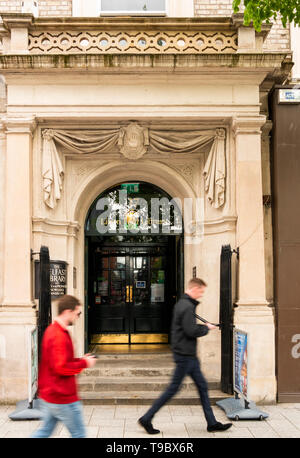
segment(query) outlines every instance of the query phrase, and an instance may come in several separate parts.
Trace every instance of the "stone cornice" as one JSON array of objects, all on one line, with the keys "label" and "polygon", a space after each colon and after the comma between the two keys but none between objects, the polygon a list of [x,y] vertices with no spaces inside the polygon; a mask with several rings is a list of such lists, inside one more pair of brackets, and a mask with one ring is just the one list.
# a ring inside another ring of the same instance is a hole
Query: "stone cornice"
[{"label": "stone cornice", "polygon": [[53,236],[58,236],[77,237],[78,232],[80,229],[80,224],[77,222],[56,220],[52,220],[46,217],[32,217],[33,227],[33,233],[41,233]]},{"label": "stone cornice", "polygon": [[[73,237],[77,237],[78,232],[81,228],[78,222],[56,220],[52,220],[46,217],[32,217],[33,227],[33,232],[38,234],[38,232],[49,235]],[[237,216],[223,216],[218,219],[204,221],[204,235],[212,235],[227,232],[234,231],[236,226]]]},{"label": "stone cornice", "polygon": [[1,16],[3,23],[3,25],[6,30],[10,30],[16,28],[29,28],[31,25],[33,21],[34,17],[32,14],[27,13],[23,14],[15,13],[2,13]]},{"label": "stone cornice", "polygon": [[230,17],[211,17],[199,18],[201,17],[185,18],[153,17],[59,17],[42,17],[34,18],[32,14],[8,13],[2,13],[1,16],[5,25],[16,24],[24,21],[28,23],[30,29],[41,30],[48,28],[59,30],[72,29],[79,29],[84,27],[87,30],[100,30],[104,28],[107,30],[140,30],[141,26],[145,30],[156,30],[161,32],[162,30],[192,30],[199,31],[199,27],[202,30],[213,29],[217,31],[221,29],[235,30],[237,28]]},{"label": "stone cornice", "polygon": [[31,116],[27,117],[5,117],[1,120],[3,128],[5,128],[7,134],[22,134],[27,133],[32,135],[35,130],[37,126],[37,124],[36,120],[34,116]]},{"label": "stone cornice", "polygon": [[24,55],[20,54],[10,55],[0,55],[0,69],[2,73],[7,73],[17,71],[68,71],[72,70],[81,71],[114,72],[133,72],[141,69],[144,71],[161,71],[194,72],[198,72],[208,67],[214,69],[221,68],[224,72],[227,66],[231,72],[241,70],[249,72],[254,71],[258,72],[263,70],[271,74],[276,70],[280,70],[287,55],[286,53],[256,53],[222,54],[214,53],[212,54],[200,54],[178,55],[171,54],[151,55],[116,54],[112,55],[91,54],[47,55]]},{"label": "stone cornice", "polygon": [[222,216],[221,218],[212,220],[205,220],[204,223],[204,234],[205,236],[218,234],[226,232],[234,232],[236,228],[237,216]]},{"label": "stone cornice", "polygon": [[262,115],[258,115],[260,116],[255,116],[251,117],[247,116],[243,117],[236,117],[232,119],[232,131],[235,136],[237,135],[244,134],[254,134],[261,135],[261,129],[264,125],[266,122],[266,116]]}]

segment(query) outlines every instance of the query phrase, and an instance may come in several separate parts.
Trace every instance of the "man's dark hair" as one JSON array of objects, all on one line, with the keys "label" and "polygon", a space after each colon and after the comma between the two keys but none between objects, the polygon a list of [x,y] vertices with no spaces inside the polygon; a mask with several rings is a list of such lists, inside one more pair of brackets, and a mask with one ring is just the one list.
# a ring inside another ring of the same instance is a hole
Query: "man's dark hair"
[{"label": "man's dark hair", "polygon": [[199,278],[192,278],[188,283],[188,287],[191,288],[196,287],[194,286],[202,287],[206,287],[207,285],[204,280],[203,280]]},{"label": "man's dark hair", "polygon": [[81,305],[80,301],[76,297],[69,295],[64,295],[58,299],[57,304],[58,315],[62,314],[65,310],[71,310],[73,311],[77,308],[75,307]]}]

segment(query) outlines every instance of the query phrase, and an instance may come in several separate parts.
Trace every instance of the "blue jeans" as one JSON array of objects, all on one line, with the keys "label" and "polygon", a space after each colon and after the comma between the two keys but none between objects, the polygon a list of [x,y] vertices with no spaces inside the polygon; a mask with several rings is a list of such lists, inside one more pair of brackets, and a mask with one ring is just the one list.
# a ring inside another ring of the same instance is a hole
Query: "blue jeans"
[{"label": "blue jeans", "polygon": [[85,438],[86,436],[85,428],[83,420],[83,411],[81,402],[79,401],[67,404],[57,404],[49,403],[39,398],[39,401],[43,416],[43,423],[40,428],[35,431],[31,436],[31,438],[45,438],[50,437],[58,421],[61,421],[66,426],[70,433],[72,438]]},{"label": "blue jeans", "polygon": [[164,392],[162,394],[154,403],[142,418],[146,421],[151,421],[155,413],[175,395],[179,389],[185,376],[188,375],[192,378],[196,385],[199,393],[203,410],[208,426],[216,424],[217,422],[211,407],[208,395],[207,383],[200,369],[200,365],[199,360],[195,357],[183,356],[178,354],[174,354],[174,358],[176,366],[171,382]]}]

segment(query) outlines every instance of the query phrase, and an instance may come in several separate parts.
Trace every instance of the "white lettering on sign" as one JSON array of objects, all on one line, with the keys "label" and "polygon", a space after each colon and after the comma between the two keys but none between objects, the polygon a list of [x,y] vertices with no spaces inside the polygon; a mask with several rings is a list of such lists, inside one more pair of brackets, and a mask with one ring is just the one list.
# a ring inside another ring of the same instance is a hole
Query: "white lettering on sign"
[{"label": "white lettering on sign", "polygon": [[297,341],[300,341],[300,334],[296,334],[294,335],[293,335],[291,340],[294,344],[295,343],[297,344],[293,346],[291,351],[292,357],[296,359],[300,358],[300,342]]}]

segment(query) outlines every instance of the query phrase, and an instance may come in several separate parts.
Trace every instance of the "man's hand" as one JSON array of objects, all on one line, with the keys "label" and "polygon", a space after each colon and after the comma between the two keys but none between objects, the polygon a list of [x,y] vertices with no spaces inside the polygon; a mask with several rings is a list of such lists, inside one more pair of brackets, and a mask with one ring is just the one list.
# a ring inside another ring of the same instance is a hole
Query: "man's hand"
[{"label": "man's hand", "polygon": [[96,363],[96,358],[92,356],[90,355],[92,354],[86,354],[85,356],[84,354],[83,360],[84,358],[87,364],[87,368],[89,368],[94,367]]},{"label": "man's hand", "polygon": [[210,330],[217,329],[218,327],[210,323],[205,323],[205,324],[208,328]]}]

